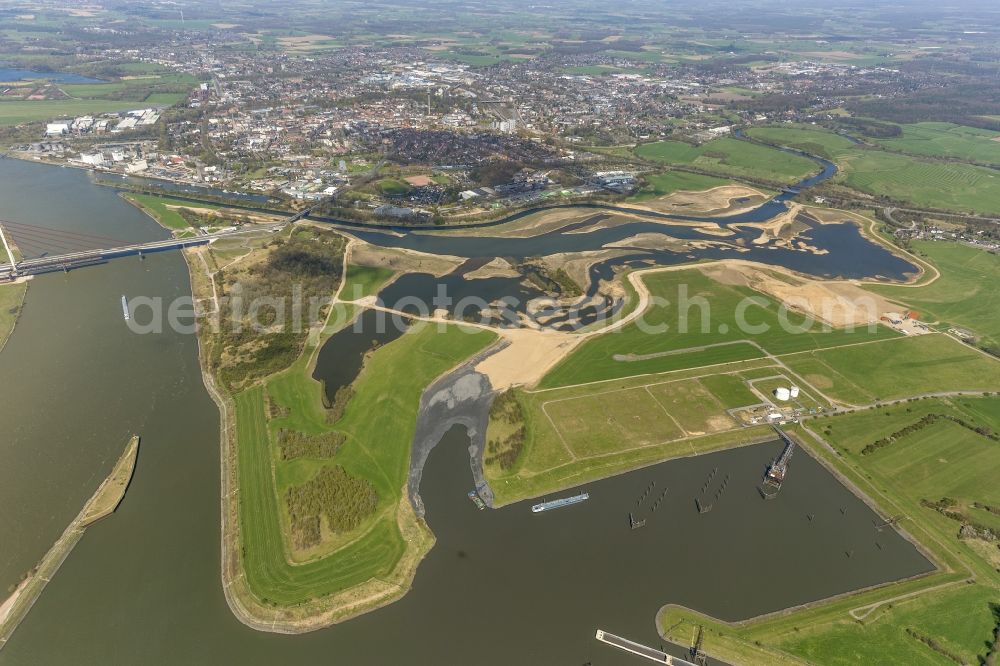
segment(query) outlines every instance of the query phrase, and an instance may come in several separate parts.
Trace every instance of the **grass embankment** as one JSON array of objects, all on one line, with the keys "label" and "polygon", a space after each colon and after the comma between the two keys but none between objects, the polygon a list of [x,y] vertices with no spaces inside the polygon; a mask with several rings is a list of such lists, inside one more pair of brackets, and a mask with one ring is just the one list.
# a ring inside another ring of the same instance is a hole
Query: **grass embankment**
[{"label": "grass embankment", "polygon": [[767,180],[790,185],[819,170],[814,161],[803,157],[786,153],[776,149],[733,138],[720,138],[698,146],[676,141],[662,141],[638,146],[635,151],[636,155],[643,158],[666,163],[688,165],[723,175]]},{"label": "grass embankment", "polygon": [[[994,640],[994,631],[1000,621],[1000,551],[995,540],[958,538],[962,523],[985,524],[1000,530],[997,514],[977,507],[1000,505],[1000,487],[994,482],[1000,469],[996,440],[971,428],[985,428],[984,434],[1000,430],[1000,398],[964,397],[947,399],[927,399],[808,421],[806,425],[836,448],[836,454],[816,445],[812,437],[802,432],[811,449],[868,493],[878,503],[884,515],[903,517],[900,525],[923,544],[946,568],[945,572],[854,596],[806,610],[736,626],[725,625],[682,609],[668,608],[660,616],[660,630],[676,638],[688,638],[695,623],[707,627],[705,649],[719,657],[746,663],[801,663],[801,659],[826,664],[887,663],[927,664],[950,663],[982,663]],[[927,414],[949,415],[967,423],[966,427],[944,418],[916,427]],[[885,438],[890,442],[872,450],[869,445]],[[934,508],[943,504],[947,511]]]},{"label": "grass embankment", "polygon": [[917,206],[983,214],[1000,214],[1000,174],[996,170],[974,165],[925,159],[932,157],[947,157],[977,162],[1000,163],[1000,144],[981,135],[982,131],[956,126],[946,129],[943,123],[930,123],[903,127],[903,136],[898,139],[877,140],[888,149],[896,149],[921,155],[925,158],[868,148],[858,145],[832,132],[820,129],[797,127],[770,127],[754,128],[749,131],[750,136],[767,142],[798,148],[830,158],[842,169],[835,181],[867,194],[880,195]]},{"label": "grass embankment", "polygon": [[[242,495],[240,518],[247,585],[259,601],[267,605],[294,606],[329,596],[374,579],[396,586],[404,585],[406,574],[396,570],[408,547],[400,526],[411,444],[421,393],[435,378],[489,344],[495,337],[486,331],[470,332],[451,325],[441,332],[431,325],[416,324],[405,336],[373,353],[355,384],[354,393],[340,420],[330,425],[321,402],[319,384],[309,379],[300,365],[267,381],[269,397],[288,413],[268,422],[263,387],[256,386],[236,396],[240,486]],[[319,465],[339,464],[355,477],[369,480],[378,491],[378,509],[333,552],[304,564],[290,565],[282,532],[279,502],[274,483],[276,478],[280,487],[309,476]],[[346,442],[329,462],[306,459],[281,462],[274,446],[274,432],[282,426],[313,434],[335,429],[346,434]],[[421,549],[430,546],[426,536],[414,546]]]},{"label": "grass embankment", "polygon": [[[22,307],[28,286],[26,282],[17,283],[0,286],[0,350],[2,350],[14,329]],[[6,257],[1,261],[6,262]]]},{"label": "grass embankment", "polygon": [[152,217],[162,226],[172,231],[183,231],[190,230],[192,226],[189,221],[181,214],[180,209],[205,209],[216,210],[221,209],[221,205],[199,203],[195,204],[187,201],[160,196],[131,193],[125,193],[121,195],[128,201],[134,204]]},{"label": "grass embankment", "polygon": [[869,290],[895,300],[904,300],[920,313],[920,318],[944,330],[956,326],[972,330],[978,337],[979,344],[989,347],[1000,347],[1000,291],[994,287],[1000,283],[1000,257],[980,249],[956,243],[923,241],[913,243],[913,250],[934,265],[940,271],[940,278],[919,287],[906,287],[886,285],[865,285]]},{"label": "grass embankment", "polygon": [[132,435],[125,450],[116,463],[108,477],[102,483],[85,507],[81,517],[81,525],[86,526],[103,518],[114,512],[122,501],[133,476],[138,453],[140,439],[139,435]]},{"label": "grass embankment", "polygon": [[[546,388],[758,358],[766,354],[744,340],[752,340],[768,352],[775,355],[862,342],[895,338],[900,335],[885,327],[823,330],[822,325],[816,322],[805,332],[786,332],[779,318],[780,302],[750,288],[722,284],[708,277],[697,268],[648,274],[643,279],[653,297],[666,300],[667,305],[653,305],[643,316],[644,325],[631,324],[610,334],[598,336],[586,342],[558,365],[543,380],[539,386]],[[756,334],[745,332],[740,324],[740,313],[749,325],[766,327],[766,331]],[[680,353],[631,360],[616,360],[615,356],[659,354],[690,350]],[[803,321],[795,313],[787,315],[791,325]],[[732,343],[704,349],[700,348],[721,343]],[[748,297],[758,300],[748,305]],[[692,307],[684,307],[685,299]]]},{"label": "grass embankment", "polygon": [[110,473],[48,551],[12,592],[11,596],[0,602],[0,650],[5,645],[50,581],[54,577],[73,549],[83,536],[88,526],[114,512],[122,500],[133,475],[139,444],[139,436],[134,434]]}]

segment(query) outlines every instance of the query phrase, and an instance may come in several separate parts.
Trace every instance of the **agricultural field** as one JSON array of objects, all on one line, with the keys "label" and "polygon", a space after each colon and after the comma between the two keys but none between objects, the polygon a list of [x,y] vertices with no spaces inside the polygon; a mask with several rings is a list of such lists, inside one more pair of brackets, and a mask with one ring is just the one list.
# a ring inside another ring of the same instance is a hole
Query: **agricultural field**
[{"label": "agricultural field", "polygon": [[[268,605],[293,605],[341,591],[376,577],[389,577],[408,548],[396,520],[406,481],[410,448],[421,392],[433,379],[489,344],[494,336],[485,332],[465,333],[456,326],[441,334],[433,327],[416,324],[405,336],[373,353],[355,384],[355,391],[340,420],[330,425],[320,399],[320,384],[308,379],[299,365],[267,382],[267,394],[283,413],[269,423],[263,387],[257,386],[237,395],[237,445],[241,501],[240,520],[247,583],[257,599]],[[332,464],[340,466],[352,477],[369,481],[379,494],[375,514],[339,542],[334,552],[295,566],[289,565],[278,492],[314,474],[320,467]],[[281,461],[273,445],[273,433],[284,426],[310,435],[335,430],[346,434],[346,441],[329,462],[312,459]],[[371,419],[376,410],[383,418]]]},{"label": "agricultural field", "polygon": [[[827,130],[795,126],[753,128],[747,132],[751,137],[767,142],[796,148],[827,157],[837,163],[841,170],[837,181],[868,194],[883,195],[919,206],[991,214],[1000,212],[1000,172],[970,164],[935,162],[914,157],[857,146],[848,139]],[[1000,142],[990,140],[995,133],[943,123],[922,123],[903,126],[903,138],[879,140],[887,149],[904,151],[927,157],[949,157],[989,163],[1000,162]]]},{"label": "agricultural field", "polygon": [[979,344],[992,347],[1000,346],[1000,292],[992,287],[1000,282],[1000,257],[980,249],[956,243],[916,241],[912,249],[940,270],[940,277],[928,284],[917,287],[908,287],[885,285],[866,285],[867,289],[889,298],[903,300],[919,312],[922,320],[935,323],[938,328],[961,327],[971,330],[979,337]]},{"label": "agricultural field", "polygon": [[[59,84],[58,89],[69,99],[23,100],[0,100],[0,127],[83,115],[115,112],[155,106],[170,106],[184,99],[199,80],[191,76],[163,69],[137,68],[129,69],[127,65],[142,65],[142,63],[126,63],[121,66],[129,78],[99,83]],[[35,86],[27,86],[24,92],[28,92]]]},{"label": "agricultural field", "polygon": [[1000,133],[981,129],[941,122],[926,122],[913,124],[901,125],[903,136],[895,138],[877,139],[878,143],[891,150],[933,157],[946,157],[987,164],[1000,165]]},{"label": "agricultural field", "polygon": [[728,180],[707,175],[678,171],[669,171],[657,174],[652,174],[645,176],[645,183],[632,199],[639,201],[668,195],[678,191],[702,191],[717,187],[733,184]]},{"label": "agricultural field", "polygon": [[846,138],[825,130],[798,126],[758,127],[749,129],[747,133],[750,137],[772,144],[795,148],[813,154],[833,160],[857,151],[857,147],[853,142]]},{"label": "agricultural field", "polygon": [[131,101],[89,99],[77,100],[9,101],[0,101],[0,127],[18,125],[23,123],[44,121],[79,116],[131,110],[145,107],[143,103]]},{"label": "agricultural field", "polygon": [[818,165],[813,161],[803,157],[782,152],[776,149],[732,138],[720,138],[698,146],[676,141],[663,141],[640,145],[635,150],[636,155],[642,158],[673,164],[684,164],[720,174],[767,180],[790,185],[819,170]]},{"label": "agricultural field", "polygon": [[[643,326],[637,322],[606,335],[596,336],[586,342],[560,363],[542,380],[540,387],[546,388],[758,358],[768,353],[782,354],[868,341],[894,338],[900,335],[885,326],[859,327],[852,331],[833,328],[825,330],[818,322],[801,331],[786,332],[779,317],[781,303],[749,288],[722,284],[708,277],[698,268],[648,273],[643,279],[652,295],[666,300],[669,305],[654,305],[642,316]],[[745,321],[767,329],[757,334],[743,332],[739,316],[742,302]],[[786,321],[797,325],[801,320],[793,313]],[[749,296],[759,300],[752,304],[745,300]],[[686,301],[691,307],[677,307]]]},{"label": "agricultural field", "polygon": [[983,571],[995,584],[1000,583],[1000,551],[982,552],[977,539],[957,539],[958,529],[962,522],[986,523],[999,530],[1000,520],[992,513],[976,509],[974,505],[994,507],[1000,505],[1000,488],[995,481],[1000,470],[996,434],[1000,429],[1000,397],[962,396],[919,400],[808,421],[808,427],[830,443],[843,457],[875,482],[898,503],[901,510],[934,531],[964,558],[977,573]]},{"label": "agricultural field", "polygon": [[1000,171],[967,164],[923,161],[909,156],[865,149],[849,159],[843,174],[837,176],[843,183],[860,191],[875,195],[883,195],[919,206],[983,214],[1000,214]]},{"label": "agricultural field", "polygon": [[[770,360],[750,360],[708,369],[683,370],[592,385],[546,390],[514,389],[525,427],[523,451],[507,469],[487,465],[486,472],[499,503],[507,503],[620,472],[659,460],[722,448],[769,432],[768,428],[741,428],[727,413],[727,409],[761,402],[748,388],[744,372],[770,365]],[[507,427],[491,420],[488,438]],[[767,372],[774,375],[778,368],[772,365]]]},{"label": "agricultural field", "polygon": [[847,404],[860,405],[934,392],[973,391],[987,391],[1000,390],[1000,361],[942,334],[927,334],[868,344],[851,345],[784,355],[780,359],[796,373],[831,399]]}]

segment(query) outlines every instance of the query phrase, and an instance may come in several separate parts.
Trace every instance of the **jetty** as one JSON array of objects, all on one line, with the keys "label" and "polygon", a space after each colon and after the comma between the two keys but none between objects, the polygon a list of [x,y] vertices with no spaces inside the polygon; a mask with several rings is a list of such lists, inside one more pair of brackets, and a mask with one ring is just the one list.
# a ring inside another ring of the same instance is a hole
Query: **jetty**
[{"label": "jetty", "polygon": [[45,587],[82,537],[87,527],[113,513],[119,506],[132,479],[137,459],[140,437],[134,434],[109,475],[101,484],[60,537],[43,557],[39,563],[18,586],[10,597],[0,605],[0,650],[5,645],[14,631],[33,606]]},{"label": "jetty", "polygon": [[601,630],[597,630],[596,635],[597,640],[622,650],[656,663],[677,666],[697,666],[696,664],[670,655],[661,651]]},{"label": "jetty", "polygon": [[779,492],[787,474],[789,462],[794,452],[795,446],[794,441],[780,429],[774,428],[785,445],[782,452],[766,469],[761,486],[757,488],[763,499],[773,499]]}]

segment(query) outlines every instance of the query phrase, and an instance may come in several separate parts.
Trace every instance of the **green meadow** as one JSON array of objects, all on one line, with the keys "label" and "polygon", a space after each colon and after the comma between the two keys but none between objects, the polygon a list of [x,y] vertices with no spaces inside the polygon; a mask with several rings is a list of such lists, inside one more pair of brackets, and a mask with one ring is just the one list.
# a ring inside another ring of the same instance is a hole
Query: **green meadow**
[{"label": "green meadow", "polygon": [[816,163],[804,157],[789,154],[773,148],[727,137],[714,140],[698,146],[678,141],[663,141],[640,145],[635,150],[636,155],[643,158],[666,163],[688,165],[725,175],[768,180],[788,184],[796,182],[818,170]]},{"label": "green meadow", "polygon": [[826,330],[819,322],[806,326],[799,315],[789,314],[782,320],[780,302],[749,288],[720,284],[695,268],[646,274],[643,279],[653,296],[666,301],[666,305],[653,305],[644,313],[642,326],[637,322],[588,340],[554,368],[539,385],[546,388],[758,358],[767,352],[776,355],[861,342],[896,338],[898,334],[884,326]]},{"label": "green meadow", "polygon": [[161,225],[171,230],[186,230],[191,227],[186,220],[177,212],[176,207],[184,207],[218,209],[222,206],[198,202],[197,205],[187,201],[154,195],[148,195],[132,193],[122,195],[128,200],[136,204],[153,217]]},{"label": "green meadow", "polygon": [[821,349],[782,356],[781,360],[810,384],[834,400],[847,404],[860,405],[933,392],[978,391],[1000,390],[1000,361],[942,334],[933,333],[868,344]]},{"label": "green meadow", "polygon": [[[421,392],[432,380],[490,343],[495,337],[486,331],[467,332],[450,325],[442,334],[436,327],[416,324],[406,335],[380,349],[370,357],[354,386],[355,392],[339,421],[330,425],[320,397],[320,386],[307,375],[308,364],[303,358],[290,369],[270,379],[265,386],[270,399],[288,413],[268,421],[263,387],[257,386],[235,396],[243,562],[249,588],[261,603],[288,606],[336,593],[376,577],[389,577],[408,548],[397,523],[398,505],[405,491],[410,449]],[[368,480],[378,490],[377,512],[352,534],[340,538],[336,551],[304,563],[291,565],[282,529],[281,490],[309,478],[327,464],[341,465],[350,475]],[[348,435],[345,443],[331,460],[279,460],[273,438],[279,427],[312,434],[336,430]],[[372,420],[373,412],[382,416]]]},{"label": "green meadow", "polygon": [[340,296],[342,300],[356,300],[377,294],[386,282],[394,276],[395,272],[388,268],[360,266],[349,264]]},{"label": "green meadow", "polygon": [[996,346],[1000,343],[1000,292],[995,287],[1000,281],[1000,256],[958,243],[919,241],[914,243],[913,248],[940,271],[940,277],[928,284],[917,287],[882,285],[866,285],[867,289],[895,300],[902,300],[919,312],[922,320],[935,323],[939,329],[957,326],[971,330],[980,336],[980,344]]},{"label": "green meadow", "polygon": [[635,200],[641,200],[668,195],[678,191],[701,191],[732,184],[732,181],[723,178],[687,172],[671,170],[663,173],[646,175],[644,185],[635,196]]},{"label": "green meadow", "polygon": [[853,142],[846,138],[829,131],[800,126],[757,127],[749,129],[747,133],[750,137],[772,144],[790,147],[834,160],[839,157],[855,152],[857,148]]},{"label": "green meadow", "polygon": [[1000,214],[1000,171],[968,164],[923,161],[909,156],[872,150],[862,150],[845,164],[845,175],[841,177],[844,184],[866,193],[877,195],[881,194],[919,206],[983,214]]},{"label": "green meadow", "polygon": [[840,169],[836,181],[867,194],[882,195],[917,206],[983,214],[1000,213],[1000,171],[971,164],[935,161],[919,157],[952,157],[991,163],[994,154],[1000,155],[1000,142],[991,141],[978,130],[940,123],[923,123],[903,126],[903,138],[880,141],[888,149],[906,150],[917,155],[909,155],[862,147],[828,130],[798,126],[782,126],[751,128],[747,134],[759,140],[812,152],[835,161]]},{"label": "green meadow", "polygon": [[45,121],[78,116],[122,111],[142,108],[144,104],[133,101],[99,100],[92,99],[79,99],[79,100],[11,101],[0,101],[0,126],[11,126],[29,122]]},{"label": "green meadow", "polygon": [[934,157],[944,157],[960,159],[988,164],[1000,165],[1000,133],[992,131],[941,122],[925,122],[913,124],[901,125],[902,136],[897,138],[880,139],[876,141],[890,150]]}]

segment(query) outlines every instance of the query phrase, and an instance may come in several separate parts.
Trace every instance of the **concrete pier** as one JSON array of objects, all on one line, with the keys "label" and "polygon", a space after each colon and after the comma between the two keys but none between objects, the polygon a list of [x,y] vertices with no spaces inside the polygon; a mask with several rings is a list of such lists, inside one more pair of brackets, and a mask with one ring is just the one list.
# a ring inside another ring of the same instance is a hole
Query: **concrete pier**
[{"label": "concrete pier", "polygon": [[671,656],[661,651],[604,631],[599,629],[595,634],[598,640],[622,650],[639,656],[656,663],[677,666],[698,666],[691,662]]}]

